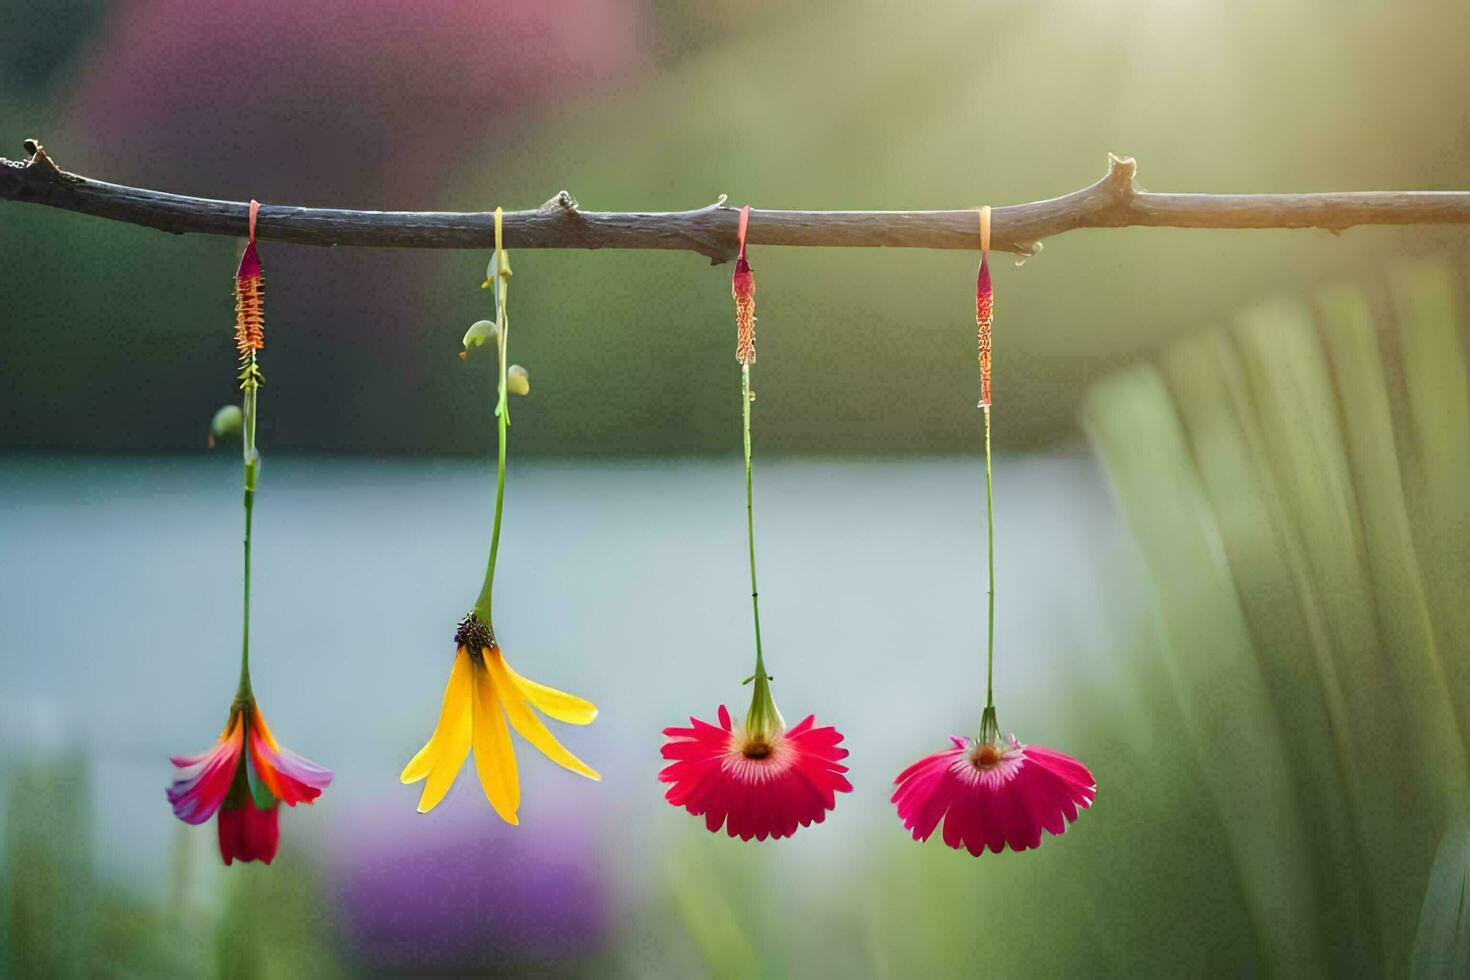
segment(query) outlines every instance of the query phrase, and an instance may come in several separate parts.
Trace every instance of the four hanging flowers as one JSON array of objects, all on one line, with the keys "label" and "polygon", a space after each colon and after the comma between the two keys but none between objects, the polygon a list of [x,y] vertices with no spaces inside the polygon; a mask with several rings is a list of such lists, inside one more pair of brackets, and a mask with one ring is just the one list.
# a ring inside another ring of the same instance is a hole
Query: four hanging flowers
[{"label": "four hanging flowers", "polygon": [[[788,729],[773,699],[762,647],[755,560],[751,422],[751,368],[755,361],[755,278],[746,253],[750,208],[738,215],[738,253],[732,278],[742,411],[747,533],[755,654],[750,705],[740,725],[722,703],[715,725],[691,716],[689,725],[664,728],[663,770],[667,802],[703,819],[706,829],[747,840],[779,839],[826,818],[840,793],[851,792],[842,733],[809,715]],[[480,595],[456,628],[450,674],[434,734],[401,772],[402,783],[426,782],[417,809],[428,813],[446,796],[471,751],[483,790],[496,813],[509,824],[519,823],[520,788],[511,729],[557,764],[595,781],[601,776],[562,745],[536,713],[573,725],[591,724],[598,712],[591,702],[522,677],[507,663],[491,623],[492,596],[504,504],[510,394],[530,393],[526,370],[508,362],[506,300],[511,272],[503,241],[503,211],[495,209],[495,249],[483,286],[494,289],[495,321],[479,320],[464,336],[462,357],[491,344],[497,357],[497,485],[489,557]],[[891,802],[915,840],[927,841],[940,826],[945,845],[971,852],[1035,849],[1046,832],[1059,836],[1095,798],[1097,784],[1086,766],[1069,756],[1000,734],[994,699],[994,540],[991,426],[993,291],[989,267],[990,208],[980,209],[981,260],[977,276],[976,315],[983,417],[987,515],[987,691],[976,738],[951,736],[952,747],[917,760],[897,776]],[[263,383],[258,356],[264,345],[263,278],[255,241],[259,203],[250,202],[249,240],[236,275],[236,339],[242,407],[222,409],[213,422],[216,434],[238,425],[245,448],[244,619],[240,681],[222,733],[211,751],[171,759],[180,772],[167,794],[177,818],[194,825],[218,816],[219,848],[224,861],[273,861],[279,845],[279,804],[313,803],[333,779],[332,772],[280,746],[269,728],[252,692],[249,667],[251,525],[259,468],[255,439],[259,391]]]}]

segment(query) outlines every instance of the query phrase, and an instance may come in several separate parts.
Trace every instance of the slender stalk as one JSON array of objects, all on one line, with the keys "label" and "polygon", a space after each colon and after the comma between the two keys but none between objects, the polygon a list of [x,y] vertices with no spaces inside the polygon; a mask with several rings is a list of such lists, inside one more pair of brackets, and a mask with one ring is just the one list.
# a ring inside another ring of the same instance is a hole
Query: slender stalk
[{"label": "slender stalk", "polygon": [[754,542],[752,460],[750,366],[743,363],[741,388],[747,517],[747,535],[756,657],[752,698],[745,724],[746,731],[763,737],[780,730],[782,722],[770,692],[770,681],[763,661]]},{"label": "slender stalk", "polygon": [[241,670],[236,700],[249,700],[253,696],[249,667],[251,570],[251,552],[253,508],[259,463],[255,443],[258,402],[258,386],[252,381],[246,384],[243,397],[244,487],[243,501],[245,516],[243,547],[243,613]]},{"label": "slender stalk", "polygon": [[249,661],[250,605],[251,577],[251,535],[254,493],[252,489],[247,488],[244,492],[245,526],[243,547],[244,551],[243,620],[241,670],[236,699],[245,700],[252,696]]},{"label": "slender stalk", "polygon": [[994,704],[993,687],[995,609],[995,599],[994,582],[995,578],[991,449],[991,416],[990,406],[983,407],[984,417],[985,469],[986,480],[987,562],[987,693],[986,708],[993,712]]},{"label": "slender stalk", "polygon": [[747,531],[756,656],[756,681],[758,688],[766,682],[766,678],[761,641],[753,523],[753,500],[750,373],[749,365],[742,365],[743,442],[747,512]]},{"label": "slender stalk", "polygon": [[509,422],[507,374],[508,368],[508,321],[506,313],[506,295],[508,291],[509,267],[503,264],[497,271],[496,308],[498,367],[498,395],[496,409],[498,437],[496,498],[490,551],[482,589],[474,605],[474,612],[479,619],[487,624],[491,622],[493,581],[496,567],[503,515],[507,447]]}]

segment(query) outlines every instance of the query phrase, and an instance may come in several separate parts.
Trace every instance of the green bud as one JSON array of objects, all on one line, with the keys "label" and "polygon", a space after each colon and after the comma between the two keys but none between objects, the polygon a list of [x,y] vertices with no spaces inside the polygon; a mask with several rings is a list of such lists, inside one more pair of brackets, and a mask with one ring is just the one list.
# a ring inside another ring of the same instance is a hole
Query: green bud
[{"label": "green bud", "polygon": [[511,394],[523,396],[528,395],[530,391],[529,373],[522,367],[518,365],[511,365],[507,370],[507,391]]},{"label": "green bud", "polygon": [[228,404],[218,409],[212,418],[208,440],[208,448],[213,448],[219,440],[238,438],[241,434],[243,427],[243,416],[241,408],[236,404]]},{"label": "green bud", "polygon": [[767,742],[785,729],[784,720],[776,706],[770,690],[770,676],[759,673],[754,676],[754,685],[751,704],[745,719],[745,734],[759,744]]}]

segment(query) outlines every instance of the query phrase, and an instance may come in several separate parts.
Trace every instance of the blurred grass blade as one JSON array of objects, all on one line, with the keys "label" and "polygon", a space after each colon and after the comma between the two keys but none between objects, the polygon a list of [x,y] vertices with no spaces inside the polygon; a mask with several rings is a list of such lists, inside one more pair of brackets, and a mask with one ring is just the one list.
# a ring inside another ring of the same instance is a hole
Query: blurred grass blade
[{"label": "blurred grass blade", "polygon": [[233,865],[227,877],[227,898],[214,937],[215,975],[221,978],[329,978],[349,975],[339,956],[338,930],[333,906],[327,897],[320,869],[308,850],[287,847],[270,866],[256,863]]},{"label": "blurred grass blade", "polygon": [[[1350,750],[1362,779],[1357,808],[1360,838],[1373,843],[1368,852],[1378,909],[1382,915],[1386,964],[1406,964],[1414,925],[1412,916],[1446,812],[1445,783],[1425,776],[1441,770],[1446,718],[1433,699],[1423,704],[1411,700],[1394,665],[1420,661],[1422,653],[1407,653],[1393,643],[1424,644],[1423,630],[1409,636],[1413,615],[1395,613],[1398,631],[1380,632],[1378,600],[1369,571],[1363,519],[1346,447],[1338,401],[1321,343],[1308,314],[1299,304],[1282,300],[1242,315],[1234,333],[1242,352],[1250,393],[1261,419],[1270,462],[1292,521],[1299,532],[1328,630],[1350,718]],[[1372,504],[1393,508],[1391,490],[1372,490]],[[1353,405],[1362,393],[1351,392]]]},{"label": "blurred grass blade", "polygon": [[21,977],[76,977],[90,975],[101,965],[92,963],[95,909],[91,809],[88,766],[79,752],[69,752],[25,764],[14,773],[8,788],[8,805],[4,829],[3,938],[8,956],[0,962],[6,974]]},{"label": "blurred grass blade", "polygon": [[1431,608],[1439,634],[1454,641],[1445,651],[1443,666],[1450,686],[1463,742],[1470,746],[1470,652],[1463,646],[1470,637],[1470,562],[1470,385],[1467,381],[1464,339],[1457,320],[1456,283],[1445,266],[1428,262],[1397,269],[1391,280],[1396,322],[1395,338],[1402,357],[1410,438],[1407,455],[1415,533]]},{"label": "blurred grass blade", "polygon": [[1430,873],[1413,949],[1412,976],[1419,980],[1452,980],[1470,975],[1470,828],[1462,823],[1444,836]]},{"label": "blurred grass blade", "polygon": [[1219,527],[1193,463],[1183,429],[1158,370],[1140,366],[1095,385],[1085,402],[1084,419],[1115,486],[1121,507],[1139,542],[1155,593],[1166,662],[1204,780],[1218,809],[1267,971],[1289,975],[1316,975],[1325,970],[1315,915],[1319,899],[1314,888],[1299,801],[1287,753],[1225,555]]},{"label": "blurred grass blade", "polygon": [[741,927],[738,919],[726,896],[725,884],[711,866],[706,851],[691,846],[683,848],[680,856],[665,861],[666,877],[675,908],[710,977],[752,977],[761,975],[760,959]]},{"label": "blurred grass blade", "polygon": [[1384,647],[1395,654],[1387,659],[1416,730],[1427,777],[1440,777],[1448,783],[1439,797],[1457,806],[1465,783],[1466,757],[1424,589],[1402,481],[1379,342],[1366,300],[1355,287],[1341,286],[1324,292],[1320,301],[1324,319],[1323,336],[1336,376],[1348,453],[1360,505],[1366,552]]},{"label": "blurred grass blade", "polygon": [[1344,937],[1330,947],[1335,972],[1382,960],[1381,938],[1362,857],[1370,842],[1360,838],[1353,816],[1359,794],[1355,760],[1345,743],[1349,720],[1323,619],[1299,541],[1267,461],[1259,420],[1247,395],[1239,357],[1227,334],[1217,330],[1173,346],[1163,358],[1163,368],[1186,429],[1203,486],[1218,520],[1229,569],[1251,630],[1259,663],[1289,749],[1288,759],[1304,808],[1320,821],[1319,832],[1308,835],[1317,892],[1322,903],[1317,916],[1322,933]]}]

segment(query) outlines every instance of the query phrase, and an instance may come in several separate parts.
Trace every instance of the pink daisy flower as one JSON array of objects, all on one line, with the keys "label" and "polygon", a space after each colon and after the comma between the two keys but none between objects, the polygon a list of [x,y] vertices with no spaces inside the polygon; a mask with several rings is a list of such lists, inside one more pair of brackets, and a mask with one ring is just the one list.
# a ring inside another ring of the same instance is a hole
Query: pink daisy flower
[{"label": "pink daisy flower", "polygon": [[[951,736],[955,748],[928,756],[905,769],[897,778],[892,800],[904,825],[918,841],[927,841],[943,819],[943,840],[947,846],[979,856],[987,847],[997,854],[1007,846],[1016,852],[1040,847],[1043,830],[1059,836],[1095,798],[1096,780],[1079,760],[1047,748],[1019,743],[1012,734],[1003,744],[996,734],[977,740]],[[994,729],[994,709],[987,709],[982,731]]]},{"label": "pink daisy flower", "polygon": [[844,736],[833,727],[815,727],[813,714],[788,730],[776,715],[776,724],[763,734],[749,726],[733,727],[729,710],[723,705],[718,708],[719,727],[691,716],[691,727],[664,728],[663,758],[673,761],[660,772],[659,780],[672,784],[665,795],[668,802],[704,819],[708,830],[716,834],[723,824],[729,836],[745,840],[790,837],[798,828],[821,822],[835,806],[837,792],[850,792],[852,788],[845,775],[848,768],[840,763],[849,753],[839,746]]},{"label": "pink daisy flower", "polygon": [[217,814],[220,854],[226,864],[259,860],[269,864],[275,857],[278,844],[278,804],[313,803],[332,780],[334,773],[278,745],[253,699],[234,704],[226,727],[213,749],[191,757],[172,756],[171,762],[182,771],[166,793],[176,816],[187,823],[201,825]]},{"label": "pink daisy flower", "polygon": [[979,209],[981,262],[977,278],[976,311],[983,418],[986,499],[987,619],[986,660],[986,703],[977,740],[951,736],[954,748],[922,758],[899,774],[892,798],[903,824],[917,841],[927,841],[943,820],[943,841],[953,849],[964,848],[977,857],[987,848],[996,854],[1008,847],[1018,852],[1040,847],[1043,830],[1059,836],[1096,797],[1096,780],[1080,761],[1046,748],[1021,744],[1013,735],[1002,741],[994,707],[995,572],[993,487],[991,445],[991,377],[993,310],[993,289],[988,265],[991,213],[987,207]]}]

